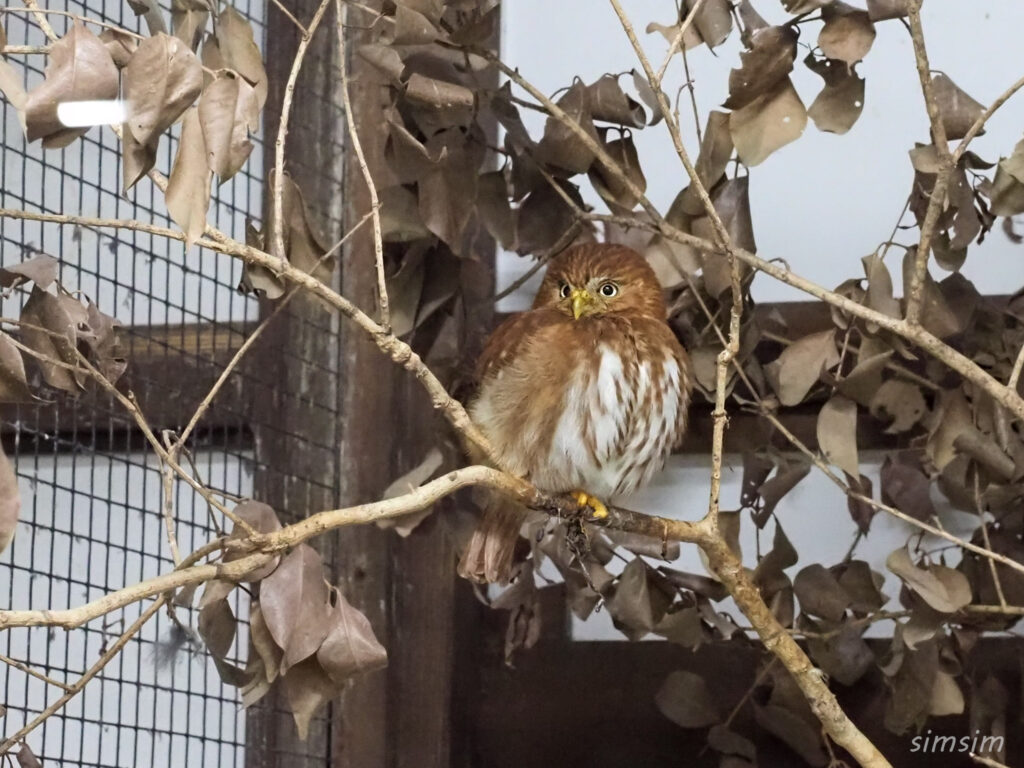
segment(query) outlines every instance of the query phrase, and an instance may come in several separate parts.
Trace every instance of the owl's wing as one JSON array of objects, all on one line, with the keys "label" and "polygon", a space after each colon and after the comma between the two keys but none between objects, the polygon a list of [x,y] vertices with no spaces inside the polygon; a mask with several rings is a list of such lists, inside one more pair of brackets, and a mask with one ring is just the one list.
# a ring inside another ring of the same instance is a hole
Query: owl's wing
[{"label": "owl's wing", "polygon": [[533,309],[508,318],[491,334],[477,363],[476,376],[478,383],[497,372],[520,355],[526,346],[534,341],[549,327],[562,323],[568,318],[556,310],[546,309]]}]

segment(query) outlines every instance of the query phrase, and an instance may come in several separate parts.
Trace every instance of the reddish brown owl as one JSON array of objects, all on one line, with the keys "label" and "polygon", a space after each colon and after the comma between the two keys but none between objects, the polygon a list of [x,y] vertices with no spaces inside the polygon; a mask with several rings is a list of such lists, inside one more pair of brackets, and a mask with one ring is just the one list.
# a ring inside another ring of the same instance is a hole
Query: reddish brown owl
[{"label": "reddish brown owl", "polygon": [[[582,503],[590,503],[600,516],[605,502],[647,483],[685,433],[692,378],[688,357],[666,322],[666,307],[657,277],[642,256],[625,247],[607,244],[590,244],[571,248],[552,261],[531,309],[506,321],[490,337],[478,364],[479,388],[469,413],[491,443],[502,469],[527,478],[540,489],[553,493],[576,492]],[[487,511],[459,566],[463,575],[487,581],[507,580],[513,546],[524,516],[497,503]]]}]

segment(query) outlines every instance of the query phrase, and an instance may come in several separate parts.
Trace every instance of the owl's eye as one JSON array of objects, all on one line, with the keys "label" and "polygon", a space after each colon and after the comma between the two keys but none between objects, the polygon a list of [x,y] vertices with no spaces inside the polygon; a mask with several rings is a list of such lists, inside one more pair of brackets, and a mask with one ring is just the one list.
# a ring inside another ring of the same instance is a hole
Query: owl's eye
[{"label": "owl's eye", "polygon": [[599,291],[602,296],[610,298],[616,296],[619,290],[617,285],[611,282],[606,282],[600,286]]},{"label": "owl's eye", "polygon": [[570,297],[571,290],[570,286],[566,283],[561,283],[559,290],[559,294],[562,299]]}]

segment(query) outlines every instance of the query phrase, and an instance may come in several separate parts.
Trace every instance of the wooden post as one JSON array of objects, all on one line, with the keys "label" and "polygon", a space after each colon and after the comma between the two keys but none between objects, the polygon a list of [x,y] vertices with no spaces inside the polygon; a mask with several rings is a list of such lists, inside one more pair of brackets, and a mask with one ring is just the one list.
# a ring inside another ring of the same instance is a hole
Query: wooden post
[{"label": "wooden post", "polygon": [[[315,299],[300,292],[266,330],[246,371],[248,401],[252,402],[256,497],[274,507],[285,524],[324,509],[335,508],[339,501],[339,457],[336,448],[340,431],[339,395],[341,386],[340,319]],[[285,170],[302,190],[310,216],[328,240],[335,242],[342,230],[341,216],[343,115],[335,67],[337,50],[333,13],[328,13],[309,47],[294,95],[286,147]],[[249,711],[247,722],[247,765],[256,768],[318,768],[327,764],[330,747],[330,714],[315,719],[306,742],[299,741],[285,696],[277,689]],[[264,166],[266,179],[274,165],[274,148],[281,102],[299,41],[298,29],[272,4],[268,3],[266,52],[269,92],[264,130]],[[296,17],[308,23],[319,3],[312,0],[293,0],[287,4]],[[331,568],[334,561],[334,541],[328,536],[313,542]],[[266,316],[275,305],[265,302],[262,315]],[[271,190],[264,191],[265,209]]]},{"label": "wooden post", "polygon": [[[352,768],[445,768],[467,762],[452,752],[452,710],[469,713],[476,687],[473,673],[479,609],[469,587],[455,576],[455,554],[443,519],[431,518],[406,540],[376,527],[348,527],[320,544],[347,599],[365,613],[390,655],[388,668],[353,680],[327,720],[315,726],[307,744],[298,743],[285,701],[271,697],[249,714],[247,765],[261,768],[324,765]],[[444,428],[416,381],[386,358],[362,333],[326,313],[318,303],[297,296],[288,312],[269,329],[258,364],[259,391],[253,395],[258,497],[289,517],[301,517],[316,510],[376,499],[393,480],[421,461]],[[333,11],[328,13],[311,47],[295,93],[285,166],[299,185],[316,220],[325,227],[332,242],[370,210],[369,192],[344,140],[345,117],[340,110]],[[351,93],[362,145],[375,178],[381,176],[385,136],[380,127],[387,94],[373,83],[359,57],[350,55]],[[493,284],[493,245],[480,243],[480,260],[465,260],[462,280],[468,331],[466,347],[475,350],[490,327]],[[345,296],[372,314],[377,302],[372,228],[364,227],[350,239],[341,258],[337,286]],[[279,105],[298,40],[293,25],[273,6],[268,6],[269,105]],[[302,22],[313,16],[317,2],[300,0],[288,6]],[[276,117],[267,112],[267,170],[272,166],[272,137],[276,135]],[[352,27],[350,52],[357,48],[367,33]],[[460,740],[460,753],[468,753],[468,744]]]}]

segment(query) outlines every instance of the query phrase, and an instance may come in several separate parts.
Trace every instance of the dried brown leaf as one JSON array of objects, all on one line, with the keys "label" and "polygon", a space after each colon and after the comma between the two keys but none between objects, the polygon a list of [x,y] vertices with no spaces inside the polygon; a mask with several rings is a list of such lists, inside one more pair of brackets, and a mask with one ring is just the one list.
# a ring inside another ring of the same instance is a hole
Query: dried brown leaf
[{"label": "dried brown leaf", "polygon": [[478,177],[477,184],[476,210],[487,231],[502,248],[513,248],[515,233],[514,220],[509,202],[509,194],[504,174],[500,170],[482,174]]},{"label": "dried brown leaf", "polygon": [[116,99],[119,91],[118,70],[104,44],[79,21],[75,21],[66,35],[51,46],[44,81],[28,93],[24,108],[27,141],[42,139],[44,148],[62,148],[88,131],[88,127],[67,128],[57,115],[58,105],[67,102]]},{"label": "dried brown leaf", "polygon": [[730,115],[730,132],[740,158],[748,167],[758,165],[775,151],[797,139],[802,134],[807,122],[807,112],[788,76],[773,90],[755,99]]},{"label": "dried brown leaf", "polygon": [[631,135],[625,131],[617,138],[603,143],[603,147],[613,162],[616,173],[599,162],[593,163],[587,174],[594,188],[614,213],[626,214],[635,207],[639,198],[630,191],[618,172],[623,174],[643,193],[646,189],[646,179],[641,168],[636,148]]},{"label": "dried brown leaf", "polygon": [[834,332],[830,330],[806,336],[787,347],[777,360],[765,366],[765,373],[783,405],[790,406],[795,405],[802,401],[812,387],[819,379],[822,372],[835,366],[839,361],[839,354],[835,344]]},{"label": "dried brown leaf", "polygon": [[252,25],[231,6],[227,6],[218,18],[216,27],[217,33],[216,37],[207,38],[203,50],[203,63],[211,66],[207,61],[207,47],[210,47],[209,57],[214,65],[212,69],[225,68],[232,69],[246,79],[255,89],[259,111],[263,109],[267,98],[268,88],[267,76],[259,49],[255,43]]},{"label": "dried brown leaf", "polygon": [[202,39],[203,32],[208,22],[211,10],[207,0],[171,0],[171,16],[173,35],[195,51]]},{"label": "dried brown leaf", "polygon": [[818,60],[809,54],[804,63],[813,71],[824,79],[825,85],[808,110],[808,116],[812,119],[819,130],[839,134],[843,134],[850,130],[863,111],[865,92],[865,81],[852,68],[833,60]]},{"label": "dried brown leaf", "polygon": [[881,608],[886,603],[886,598],[880,591],[884,581],[884,576],[871,570],[867,562],[860,560],[854,560],[837,566],[833,570],[839,570],[838,581],[851,600],[850,608],[860,614],[868,614]]},{"label": "dried brown leaf", "polygon": [[122,145],[122,193],[126,194],[135,184],[155,166],[159,137],[155,137],[149,144],[141,144],[136,140],[125,123],[122,127],[123,132]]},{"label": "dried brown leaf", "polygon": [[888,423],[887,433],[892,434],[907,431],[917,424],[927,411],[927,407],[919,386],[897,379],[892,379],[884,382],[877,391],[871,401],[870,410],[874,417]]},{"label": "dried brown leaf", "polygon": [[852,686],[866,674],[876,663],[875,655],[862,637],[863,627],[844,625],[837,633],[825,639],[809,638],[807,642],[810,655],[814,661],[829,677],[846,686]]},{"label": "dried brown leaf", "polygon": [[939,669],[936,675],[929,704],[929,715],[936,716],[958,715],[964,713],[965,703],[963,694],[953,675]]},{"label": "dried brown leaf", "polygon": [[181,229],[185,235],[187,247],[191,246],[205,231],[210,200],[212,172],[207,159],[207,148],[201,121],[200,109],[188,109],[185,115],[177,152],[169,178],[165,199],[168,211],[172,219]]},{"label": "dried brown leaf", "polygon": [[869,17],[872,22],[908,16],[909,12],[909,5],[912,0],[867,0],[867,5]]},{"label": "dried brown leaf", "polygon": [[26,403],[36,400],[28,386],[24,363],[21,353],[9,335],[0,330],[0,402],[17,403]]},{"label": "dried brown leaf", "polygon": [[860,475],[856,436],[857,410],[856,403],[842,395],[834,395],[822,408],[817,419],[816,432],[819,445],[826,460],[842,469],[846,473],[856,477]]},{"label": "dried brown leaf", "polygon": [[329,617],[327,634],[319,648],[316,657],[320,665],[335,682],[342,685],[349,677],[384,667],[387,663],[387,653],[376,637],[366,616],[349,604],[340,591],[334,590],[335,604]]},{"label": "dried brown leaf", "polygon": [[137,16],[144,16],[151,36],[160,33],[166,33],[167,29],[162,14],[161,9],[157,0],[127,0],[129,6]]},{"label": "dried brown leaf", "polygon": [[27,742],[22,741],[20,748],[16,756],[19,764],[19,768],[42,768],[42,764],[34,754]]},{"label": "dried brown leaf", "polygon": [[800,603],[801,610],[811,615],[820,617],[832,622],[841,622],[850,603],[850,598],[831,572],[821,565],[816,563],[804,567],[794,579],[793,588],[796,596]]},{"label": "dried brown leaf", "polygon": [[116,319],[101,312],[95,304],[89,301],[86,310],[86,325],[89,331],[81,335],[88,351],[90,359],[101,375],[111,383],[116,383],[126,370],[127,366],[124,349],[121,344],[119,332],[121,325]]},{"label": "dried brown leaf", "polygon": [[281,673],[287,677],[288,669],[316,653],[330,629],[329,620],[331,610],[328,585],[324,579],[323,564],[320,556],[311,546],[303,544],[284,557],[275,571],[263,580],[260,587],[260,603],[268,630],[275,642],[285,652],[281,664]]},{"label": "dried brown leaf", "polygon": [[222,184],[240,170],[254,148],[248,136],[259,129],[259,110],[256,91],[245,79],[229,73],[221,73],[204,88],[198,107],[198,115],[208,159],[208,166],[218,177],[219,183]]},{"label": "dried brown leaf", "polygon": [[234,614],[229,603],[226,599],[209,602],[200,609],[198,621],[198,630],[211,654],[217,657],[224,657],[230,649],[234,640],[236,629],[236,622]]},{"label": "dried brown leaf", "polygon": [[0,267],[0,287],[7,288],[29,281],[34,282],[37,287],[44,290],[56,280],[58,274],[59,264],[58,260],[46,254],[38,254],[23,262]]},{"label": "dried brown leaf", "polygon": [[107,48],[116,66],[120,69],[125,67],[138,46],[140,40],[119,30],[106,28],[101,31],[99,38]]},{"label": "dried brown leaf", "polygon": [[915,566],[905,546],[888,555],[886,566],[903,581],[905,585],[923,599],[931,608],[942,613],[953,613],[969,604],[972,598],[970,584],[962,572],[940,565],[932,564],[924,568]]},{"label": "dried brown leaf", "polygon": [[[692,23],[705,43],[712,49],[724,43],[732,29],[732,22],[731,5],[729,0],[702,0],[701,5],[696,14]],[[686,7],[682,15],[684,19],[694,5],[694,0],[687,0]]]},{"label": "dried brown leaf", "polygon": [[[260,533],[272,533],[282,528],[281,524],[276,514],[272,508],[264,503],[251,500],[246,500],[238,504],[233,511],[236,516],[248,524],[251,528]],[[247,580],[254,582],[262,580],[271,574],[279,564],[280,556],[275,556],[269,563],[247,575]],[[241,526],[234,525],[228,537],[229,541],[244,540],[248,535]],[[224,557],[224,562],[231,562],[245,556],[245,554],[228,551]]]},{"label": "dried brown leaf", "polygon": [[23,78],[21,72],[15,70],[7,61],[0,57],[0,92],[15,110],[23,131],[26,131],[26,121],[25,110],[28,97],[23,84]]},{"label": "dried brown leaf", "polygon": [[741,66],[732,70],[729,77],[729,97],[723,106],[729,109],[738,110],[767,95],[776,92],[793,69],[798,36],[794,29],[788,26],[775,26],[756,30],[752,36],[750,50],[741,53]]},{"label": "dried brown leaf", "polygon": [[684,670],[676,670],[668,675],[655,696],[655,702],[660,712],[668,719],[684,728],[701,728],[720,723],[722,719],[715,702],[711,697],[706,680],[695,673]]},{"label": "dried brown leaf", "polygon": [[203,83],[203,70],[198,59],[186,45],[176,38],[161,33],[143,41],[135,51],[124,70],[124,94],[127,102],[128,118],[126,125],[137,143],[144,146],[154,146],[160,137],[199,96]]},{"label": "dried brown leaf", "polygon": [[[553,117],[549,117],[546,122],[544,134],[536,150],[536,158],[540,161],[574,173],[584,173],[589,169],[594,157],[594,153],[582,143],[571,129]],[[600,141],[592,120],[587,89],[581,81],[577,80],[557,102],[570,120],[575,122],[596,141]]]},{"label": "dried brown leaf", "polygon": [[21,501],[16,475],[4,451],[0,447],[0,554],[6,549],[15,534],[20,512]]},{"label": "dried brown leaf", "polygon": [[[335,258],[321,259],[327,250],[321,234],[310,220],[302,191],[292,178],[286,174],[283,178],[282,190],[283,242],[286,257],[291,264],[327,283],[334,272]],[[265,242],[270,246],[276,242],[276,229],[280,226],[274,214],[274,206],[270,199],[276,183],[276,172],[272,169],[268,177],[264,237]]]},{"label": "dried brown leaf", "polygon": [[[521,254],[539,254],[552,247],[577,222],[574,212],[551,186],[546,184],[528,195],[518,208],[516,218],[516,236],[517,252]],[[583,204],[577,188],[565,182],[560,182],[567,193],[579,205]]]},{"label": "dried brown leaf", "polygon": [[949,140],[954,140],[963,138],[977,118],[984,112],[985,107],[971,97],[954,83],[947,75],[941,73],[932,76],[932,88],[935,99],[939,107],[940,116]]},{"label": "dried brown leaf", "polygon": [[283,651],[274,641],[265,622],[259,602],[255,601],[251,604],[249,620],[251,645],[262,661],[262,674],[268,683],[273,682],[278,676],[283,655]]},{"label": "dried brown leaf", "polygon": [[76,300],[66,295],[58,297],[35,287],[22,311],[21,321],[26,324],[22,328],[23,342],[31,349],[42,355],[43,359],[36,358],[45,382],[50,386],[76,395],[83,387],[81,380],[84,375],[77,372],[78,362],[77,344],[79,326],[86,321],[85,310]]},{"label": "dried brown leaf", "polygon": [[705,640],[705,633],[698,609],[693,606],[667,613],[655,627],[654,632],[668,640],[691,650],[696,650]]},{"label": "dried brown leaf", "polygon": [[658,613],[655,607],[648,575],[648,567],[640,557],[629,562],[619,577],[613,593],[606,600],[606,607],[617,628],[633,640],[640,639],[654,628],[664,611]]},{"label": "dried brown leaf", "polygon": [[836,0],[822,9],[823,26],[818,36],[818,45],[826,57],[853,64],[863,59],[872,47],[876,34],[874,26],[867,12],[848,5],[840,0]]},{"label": "dried brown leaf", "polygon": [[304,741],[308,738],[310,725],[314,715],[321,705],[340,694],[342,686],[335,682],[323,669],[315,658],[310,658],[292,668],[283,677],[283,685],[289,707],[292,711],[299,739]]},{"label": "dried brown leaf", "polygon": [[882,501],[919,520],[927,521],[932,519],[936,513],[930,494],[931,485],[928,478],[919,467],[904,463],[893,462],[890,458],[886,458],[880,472]]},{"label": "dried brown leaf", "polygon": [[[388,486],[382,495],[382,499],[389,499],[411,492],[431,478],[441,465],[444,459],[442,452],[435,446],[428,453],[421,463]],[[399,517],[378,520],[376,524],[381,528],[394,528],[397,533],[404,538],[410,534],[423,520],[433,512],[433,507],[429,507],[423,510]]]},{"label": "dried brown leaf", "polygon": [[646,123],[646,114],[642,106],[626,94],[620,86],[618,75],[606,74],[587,87],[587,91],[593,119],[641,129]]}]

